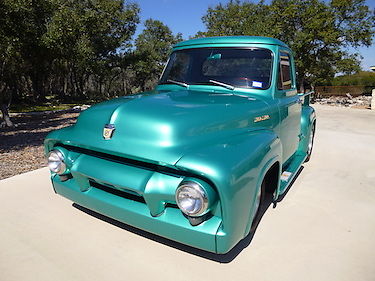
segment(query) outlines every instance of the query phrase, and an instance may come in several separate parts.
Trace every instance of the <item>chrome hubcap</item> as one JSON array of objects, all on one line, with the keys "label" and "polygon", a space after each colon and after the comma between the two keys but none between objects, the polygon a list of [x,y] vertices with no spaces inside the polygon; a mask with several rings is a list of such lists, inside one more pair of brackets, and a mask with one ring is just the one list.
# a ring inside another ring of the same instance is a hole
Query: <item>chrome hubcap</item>
[{"label": "chrome hubcap", "polygon": [[312,151],[313,145],[314,129],[315,128],[312,128],[309,139],[308,150],[308,155],[310,155]]}]

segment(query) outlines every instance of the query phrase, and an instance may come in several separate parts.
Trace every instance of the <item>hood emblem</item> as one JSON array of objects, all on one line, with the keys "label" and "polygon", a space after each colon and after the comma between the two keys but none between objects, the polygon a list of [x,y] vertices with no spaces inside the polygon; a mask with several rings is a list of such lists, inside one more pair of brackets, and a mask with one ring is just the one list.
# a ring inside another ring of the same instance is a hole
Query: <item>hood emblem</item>
[{"label": "hood emblem", "polygon": [[103,129],[103,137],[106,141],[107,140],[111,139],[115,130],[115,126],[112,124],[106,124]]}]

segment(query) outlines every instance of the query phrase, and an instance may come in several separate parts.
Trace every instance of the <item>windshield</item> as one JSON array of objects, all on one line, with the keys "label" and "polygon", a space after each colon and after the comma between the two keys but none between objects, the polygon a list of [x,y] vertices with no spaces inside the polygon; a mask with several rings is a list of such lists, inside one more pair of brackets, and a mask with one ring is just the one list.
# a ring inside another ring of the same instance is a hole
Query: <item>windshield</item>
[{"label": "windshield", "polygon": [[247,49],[241,48],[195,48],[176,51],[172,53],[164,72],[158,84],[176,84],[176,82],[185,83],[189,85],[194,84],[220,85],[217,82],[231,86],[244,88],[265,89],[269,87],[271,79],[272,59],[272,54],[270,50],[258,48]]}]

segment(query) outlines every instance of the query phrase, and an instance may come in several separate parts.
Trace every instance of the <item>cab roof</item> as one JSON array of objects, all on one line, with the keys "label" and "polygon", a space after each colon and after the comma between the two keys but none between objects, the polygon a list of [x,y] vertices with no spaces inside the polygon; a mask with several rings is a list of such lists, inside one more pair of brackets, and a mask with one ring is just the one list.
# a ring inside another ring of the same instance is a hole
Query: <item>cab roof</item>
[{"label": "cab roof", "polygon": [[175,45],[174,48],[182,48],[199,45],[216,44],[262,44],[277,45],[285,47],[289,47],[285,43],[277,39],[269,37],[253,36],[220,36],[218,37],[209,37],[193,39],[180,42]]}]

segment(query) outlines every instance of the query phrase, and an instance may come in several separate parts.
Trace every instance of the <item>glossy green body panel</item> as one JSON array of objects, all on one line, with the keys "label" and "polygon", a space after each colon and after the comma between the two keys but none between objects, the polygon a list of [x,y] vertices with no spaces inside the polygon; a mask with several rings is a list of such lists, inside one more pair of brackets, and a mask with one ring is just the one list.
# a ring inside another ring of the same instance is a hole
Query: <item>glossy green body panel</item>
[{"label": "glossy green body panel", "polygon": [[267,46],[267,49],[271,45],[276,45],[282,47],[288,48],[286,44],[279,40],[274,38],[257,36],[227,36],[225,37],[213,37],[193,39],[187,41],[183,41],[175,45],[173,49],[191,48],[195,46],[201,47],[204,46],[208,46],[210,47],[220,45],[228,45],[231,47],[235,47],[241,45],[247,46],[250,44],[257,44]]},{"label": "glossy green body panel", "polygon": [[216,253],[216,231],[220,225],[221,221],[218,217],[213,217],[208,221],[203,224],[193,227],[185,217],[181,216],[181,212],[175,208],[167,208],[162,215],[155,217],[151,216],[147,205],[142,203],[130,200],[126,200],[101,190],[92,188],[86,192],[82,192],[79,188],[79,184],[75,178],[62,183],[56,175],[53,180],[55,191],[59,194],[85,207],[115,219],[148,231],[183,243],[192,246]]},{"label": "glossy green body panel", "polygon": [[[62,182],[58,175],[52,174],[52,181],[56,192],[88,208],[131,225],[188,245],[217,253],[225,253],[249,233],[252,221],[255,196],[267,172],[273,164],[280,163],[280,174],[290,162],[298,168],[306,156],[308,135],[311,125],[315,120],[314,110],[307,104],[302,106],[294,88],[288,91],[277,90],[279,50],[288,50],[285,44],[275,39],[259,37],[223,37],[191,40],[177,44],[175,49],[209,47],[257,47],[271,50],[274,57],[271,86],[268,90],[238,88],[230,90],[218,86],[204,85],[192,85],[187,88],[177,85],[158,85],[154,91],[116,99],[96,105],[81,113],[74,126],[50,133],[45,140],[46,153],[57,146],[64,151],[71,179]],[[179,183],[185,178],[201,180],[212,187],[217,203],[210,208],[210,216],[198,226],[192,226],[175,204],[175,191]],[[103,186],[143,199],[138,201],[120,197],[96,187]],[[103,138],[104,124],[113,124],[116,128],[110,141]],[[279,183],[274,196],[280,195],[288,184]],[[254,121],[261,116],[270,117],[258,122]],[[293,65],[293,77],[296,72]]]}]

